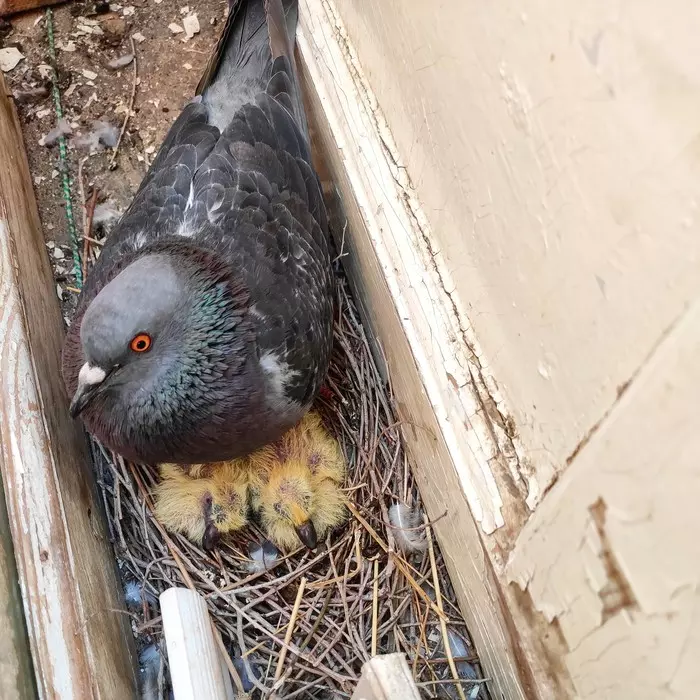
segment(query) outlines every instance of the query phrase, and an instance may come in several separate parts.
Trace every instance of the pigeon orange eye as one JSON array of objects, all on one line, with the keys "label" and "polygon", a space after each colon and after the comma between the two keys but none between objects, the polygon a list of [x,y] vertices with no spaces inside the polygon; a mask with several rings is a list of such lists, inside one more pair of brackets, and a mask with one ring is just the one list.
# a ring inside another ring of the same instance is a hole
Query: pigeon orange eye
[{"label": "pigeon orange eye", "polygon": [[130,345],[131,350],[138,353],[142,353],[148,351],[152,345],[152,341],[151,337],[147,334],[139,334],[132,339]]}]

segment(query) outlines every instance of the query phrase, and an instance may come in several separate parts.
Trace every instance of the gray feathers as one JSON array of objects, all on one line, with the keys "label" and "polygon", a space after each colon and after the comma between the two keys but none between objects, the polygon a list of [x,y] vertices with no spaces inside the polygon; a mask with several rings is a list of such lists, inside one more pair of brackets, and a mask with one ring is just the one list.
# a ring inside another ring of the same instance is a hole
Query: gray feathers
[{"label": "gray feathers", "polygon": [[[301,417],[320,388],[328,365],[332,341],[333,281],[328,242],[328,223],[319,182],[311,164],[311,155],[292,54],[296,9],[296,0],[232,0],[224,35],[200,85],[202,95],[188,104],[172,126],[128,210],[114,228],[86,282],[64,349],[64,376],[70,394],[76,392],[78,371],[87,361],[101,365],[109,381],[97,389],[82,414],[88,429],[119,454],[144,461],[202,462],[233,458],[272,441]],[[141,358],[130,355],[127,347],[135,332],[154,334],[153,348]],[[167,262],[157,271],[146,269],[156,255]],[[173,283],[163,269],[173,268],[178,282]],[[269,357],[280,371],[269,372]]]},{"label": "gray feathers", "polygon": [[389,518],[393,534],[398,546],[404,553],[409,554],[425,551],[427,543],[422,513],[418,508],[412,508],[403,503],[396,503],[389,508]]}]

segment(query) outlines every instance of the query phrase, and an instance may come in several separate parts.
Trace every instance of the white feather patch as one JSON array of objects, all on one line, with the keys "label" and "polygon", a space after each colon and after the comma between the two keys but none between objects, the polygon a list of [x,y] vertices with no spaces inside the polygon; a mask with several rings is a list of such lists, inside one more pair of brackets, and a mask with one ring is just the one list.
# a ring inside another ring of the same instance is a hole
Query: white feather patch
[{"label": "white feather patch", "polygon": [[261,356],[260,361],[260,366],[267,380],[269,389],[271,390],[268,399],[270,404],[274,407],[284,410],[290,405],[291,401],[286,397],[285,392],[287,384],[297,376],[298,372],[290,369],[288,364],[282,360],[279,355],[269,352]]},{"label": "white feather patch", "polygon": [[262,545],[255,543],[251,543],[248,548],[248,552],[250,560],[247,564],[248,573],[260,573],[266,570],[269,570],[275,566],[279,558],[279,551],[270,541],[266,540]]},{"label": "white feather patch", "polygon": [[405,553],[409,554],[426,551],[427,543],[422,513],[418,508],[412,508],[403,503],[398,503],[391,506],[389,510],[389,520],[392,527],[392,532],[399,548]]}]

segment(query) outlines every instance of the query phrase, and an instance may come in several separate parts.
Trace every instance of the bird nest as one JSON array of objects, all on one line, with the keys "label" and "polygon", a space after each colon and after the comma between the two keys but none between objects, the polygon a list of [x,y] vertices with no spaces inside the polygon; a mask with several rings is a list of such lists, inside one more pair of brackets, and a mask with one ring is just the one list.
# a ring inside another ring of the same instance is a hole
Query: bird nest
[{"label": "bird nest", "polygon": [[[350,518],[315,551],[301,549],[286,556],[261,557],[258,552],[265,536],[253,526],[222,542],[213,556],[181,536],[167,533],[153,515],[152,495],[157,476],[155,469],[125,462],[94,443],[98,480],[119,565],[132,607],[128,610],[139,649],[163,649],[155,697],[168,698],[168,676],[157,596],[172,585],[195,588],[205,599],[228,658],[229,669],[240,696],[298,698],[347,698],[351,696],[365,662],[376,653],[405,652],[422,698],[489,698],[467,629],[458,608],[441,553],[421,515],[420,499],[402,443],[400,422],[395,417],[391,392],[378,370],[345,279],[338,282],[334,353],[326,389],[316,405],[330,431],[337,437],[347,460],[346,494],[349,502]],[[410,516],[396,524],[396,503]]]}]

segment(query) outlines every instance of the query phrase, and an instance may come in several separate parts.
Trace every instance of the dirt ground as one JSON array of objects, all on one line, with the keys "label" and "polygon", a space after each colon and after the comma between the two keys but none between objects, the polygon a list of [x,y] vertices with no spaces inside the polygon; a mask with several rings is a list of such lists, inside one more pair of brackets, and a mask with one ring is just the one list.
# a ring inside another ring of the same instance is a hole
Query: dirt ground
[{"label": "dirt ground", "polygon": [[[224,21],[227,0],[195,0],[187,5],[171,0],[131,0],[124,4],[102,2],[71,2],[53,8],[54,35],[63,114],[72,131],[67,137],[67,152],[73,207],[78,236],[82,239],[84,220],[83,198],[89,203],[94,189],[98,188],[97,211],[91,237],[99,241],[129,204],[167,130],[193,93]],[[58,145],[43,145],[43,140],[58,123],[51,92],[49,43],[45,9],[12,17],[0,26],[0,48],[16,47],[25,58],[3,75],[17,102],[41,218],[57,282],[57,293],[63,301],[66,320],[70,317],[77,294],[60,173]],[[127,114],[135,79],[136,85],[133,107],[114,164],[110,170],[113,149],[96,140],[101,132],[105,141],[116,139]],[[189,37],[184,28],[195,14],[200,30]],[[127,61],[132,52],[132,39],[136,58],[125,66],[112,68],[109,61]]]}]

